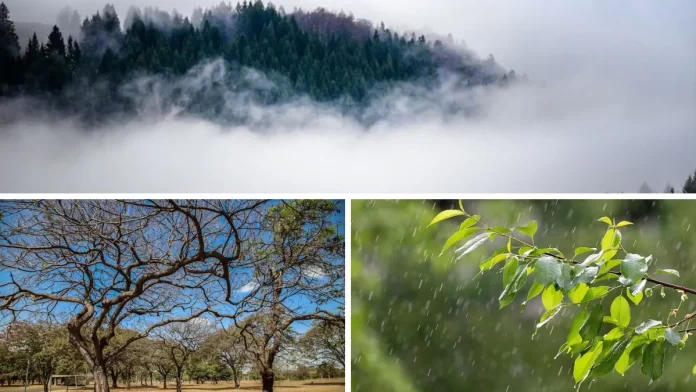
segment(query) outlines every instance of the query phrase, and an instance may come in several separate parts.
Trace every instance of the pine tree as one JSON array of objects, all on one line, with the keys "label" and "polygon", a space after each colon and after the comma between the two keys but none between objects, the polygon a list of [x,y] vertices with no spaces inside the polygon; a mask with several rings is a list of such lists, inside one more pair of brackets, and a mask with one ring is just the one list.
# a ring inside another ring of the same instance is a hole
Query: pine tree
[{"label": "pine tree", "polygon": [[17,57],[20,53],[20,49],[19,40],[15,30],[14,22],[10,18],[9,10],[4,3],[0,3],[0,51],[2,56]]},{"label": "pine tree", "polygon": [[48,53],[58,55],[62,57],[66,57],[66,46],[61,32],[58,26],[54,26],[51,32],[48,37],[48,42],[46,46]]}]

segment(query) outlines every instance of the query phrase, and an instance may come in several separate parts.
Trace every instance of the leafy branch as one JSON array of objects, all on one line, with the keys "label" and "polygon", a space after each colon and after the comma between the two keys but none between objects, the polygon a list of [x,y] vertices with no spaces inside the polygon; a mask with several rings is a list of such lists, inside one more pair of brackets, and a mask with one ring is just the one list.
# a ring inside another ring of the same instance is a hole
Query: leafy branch
[{"label": "leafy branch", "polygon": [[[567,308],[575,308],[579,310],[569,329],[566,342],[560,347],[558,355],[565,354],[575,358],[573,376],[578,386],[588,379],[602,376],[614,371],[622,375],[636,363],[640,363],[641,371],[653,381],[663,376],[666,343],[682,350],[689,336],[696,328],[688,327],[696,316],[696,312],[680,316],[681,307],[688,299],[687,293],[696,295],[696,290],[656,279],[648,271],[680,277],[678,271],[671,269],[656,269],[651,255],[645,256],[629,252],[622,244],[622,229],[633,224],[628,221],[617,222],[608,217],[598,219],[607,225],[600,242],[600,247],[576,247],[570,257],[557,248],[541,248],[533,241],[539,225],[534,220],[518,227],[491,226],[484,223],[479,215],[471,215],[465,211],[460,200],[459,210],[447,210],[438,214],[428,226],[453,218],[464,219],[457,230],[445,242],[441,255],[459,243],[466,241],[454,250],[457,260],[499,237],[505,239],[506,245],[496,250],[479,264],[479,275],[497,268],[502,271],[503,289],[498,298],[501,309],[511,304],[531,276],[532,282],[522,306],[523,311],[528,301],[540,296],[545,311],[536,325],[536,332]],[[640,323],[631,323],[631,303],[637,307],[645,297],[651,297],[655,288],[660,288],[660,296],[665,297],[665,287],[680,294],[679,307],[671,310],[665,320],[645,320]],[[611,293],[616,293],[607,312],[602,302]],[[600,333],[603,324],[612,324],[613,328],[605,334]]]}]

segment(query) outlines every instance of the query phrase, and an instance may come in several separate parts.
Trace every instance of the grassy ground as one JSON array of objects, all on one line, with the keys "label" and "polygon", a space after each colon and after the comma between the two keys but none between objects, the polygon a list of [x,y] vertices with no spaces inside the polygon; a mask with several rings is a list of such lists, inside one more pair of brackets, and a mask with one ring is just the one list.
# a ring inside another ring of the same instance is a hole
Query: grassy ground
[{"label": "grassy ground", "polygon": [[[345,379],[320,379],[316,380],[292,381],[276,381],[274,391],[281,392],[343,392],[345,389]],[[183,386],[183,392],[201,392],[234,391],[234,384],[223,382],[216,384],[207,383],[199,385],[193,384],[189,384],[185,382]],[[129,391],[123,386],[116,389],[116,391],[129,392],[152,392],[156,390],[162,390],[161,385],[152,387],[142,387],[138,384],[134,383]],[[242,381],[239,391],[261,391],[261,386],[260,381]],[[14,385],[10,386],[0,386],[0,392],[24,392],[24,387],[20,385]],[[32,385],[27,387],[27,392],[38,392],[43,391],[42,385]],[[66,387],[53,387],[51,392],[64,392]],[[72,392],[89,391],[91,389],[78,389],[71,387],[68,392]],[[173,381],[167,385],[167,391],[174,391],[174,383]]]}]

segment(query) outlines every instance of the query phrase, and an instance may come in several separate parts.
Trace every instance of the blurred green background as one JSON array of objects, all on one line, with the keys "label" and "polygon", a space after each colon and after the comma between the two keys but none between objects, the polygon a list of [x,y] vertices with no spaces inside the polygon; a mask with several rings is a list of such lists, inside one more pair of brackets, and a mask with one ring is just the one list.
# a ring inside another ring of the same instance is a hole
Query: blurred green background
[{"label": "blurred green background", "polygon": [[[533,339],[534,326],[544,311],[539,298],[533,299],[522,313],[520,305],[526,295],[520,295],[511,306],[499,311],[497,298],[502,289],[501,276],[492,271],[474,279],[480,261],[493,249],[483,247],[457,261],[451,250],[438,257],[446,239],[456,230],[462,219],[453,219],[426,229],[427,224],[442,209],[457,208],[457,201],[422,201],[353,200],[352,208],[352,389],[359,392],[460,391],[573,391],[573,359],[566,355],[553,359],[565,338],[574,314],[568,312],[556,318]],[[534,201],[464,200],[466,212],[482,215],[482,220],[490,225],[519,225],[536,218],[540,226],[535,238],[537,247],[557,247],[568,255],[577,246],[597,247],[607,225],[596,220],[604,215],[636,223],[623,229],[623,244],[629,252],[654,255],[658,268],[675,268],[681,272],[681,278],[659,275],[660,280],[675,282],[694,288],[696,283],[696,201],[682,200],[540,200]],[[583,385],[581,390],[602,391],[696,391],[696,377],[691,373],[696,361],[696,339],[691,339],[684,350],[668,349],[663,377],[651,385],[636,363],[623,377],[615,373]],[[665,320],[668,312],[679,303],[679,294],[669,289],[662,299],[657,288],[654,295],[632,309],[632,327],[649,318]],[[691,297],[682,308],[681,315],[696,310],[696,297]],[[604,299],[605,310],[613,298],[613,294]],[[604,324],[603,333],[612,328]]]}]

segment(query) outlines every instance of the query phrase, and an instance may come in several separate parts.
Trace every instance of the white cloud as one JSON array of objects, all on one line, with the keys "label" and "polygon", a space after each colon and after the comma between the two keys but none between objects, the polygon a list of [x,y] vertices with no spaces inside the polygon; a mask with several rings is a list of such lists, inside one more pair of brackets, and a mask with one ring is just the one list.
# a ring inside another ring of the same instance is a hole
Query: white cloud
[{"label": "white cloud", "polygon": [[258,283],[251,281],[253,282],[249,282],[238,289],[239,292],[243,293],[247,293],[252,291],[259,287]]}]

